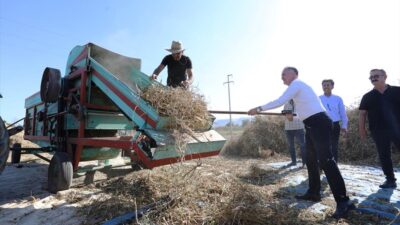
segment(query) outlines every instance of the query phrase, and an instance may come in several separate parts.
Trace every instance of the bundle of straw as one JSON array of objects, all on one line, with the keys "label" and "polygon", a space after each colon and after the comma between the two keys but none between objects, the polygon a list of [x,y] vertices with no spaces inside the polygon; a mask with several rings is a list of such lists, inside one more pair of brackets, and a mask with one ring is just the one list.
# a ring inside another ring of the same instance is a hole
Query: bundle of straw
[{"label": "bundle of straw", "polygon": [[154,84],[150,86],[142,93],[141,97],[150,103],[158,112],[162,116],[169,116],[174,123],[171,124],[171,129],[177,129],[189,133],[200,128],[211,127],[212,121],[207,110],[207,104],[204,99],[204,96],[198,93],[194,89],[172,88]]}]

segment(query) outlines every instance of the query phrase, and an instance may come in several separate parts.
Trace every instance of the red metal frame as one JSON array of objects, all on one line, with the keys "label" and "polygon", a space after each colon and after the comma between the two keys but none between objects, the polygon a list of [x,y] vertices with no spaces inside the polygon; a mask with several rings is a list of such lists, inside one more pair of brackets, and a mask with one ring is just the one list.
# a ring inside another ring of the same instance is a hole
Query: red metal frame
[{"label": "red metal frame", "polygon": [[138,156],[140,160],[146,167],[147,168],[151,169],[155,167],[161,166],[183,161],[212,156],[218,155],[220,151],[216,150],[211,152],[202,153],[198,153],[189,155],[185,155],[184,157],[177,157],[154,160],[149,159],[139,147],[135,142],[132,146],[133,150],[135,151]]},{"label": "red metal frame", "polygon": [[50,138],[49,136],[45,136],[31,135],[25,135],[24,138],[25,140],[36,141],[46,141],[50,142]]},{"label": "red metal frame", "polygon": [[[85,138],[85,118],[82,118],[79,123],[78,134],[77,138],[68,138],[66,143],[67,147],[67,151],[71,154],[72,152],[72,158],[73,169],[77,171],[80,160],[80,157],[84,147],[86,146],[105,147],[109,147],[120,148],[126,150],[126,151],[134,149],[134,146],[138,146],[135,143],[133,147],[132,145],[131,139],[110,137],[104,138]],[[111,107],[92,104],[87,102],[87,96],[86,83],[88,79],[88,71],[85,69],[79,69],[65,77],[68,79],[76,79],[80,77],[81,81],[79,89],[80,95],[79,104],[90,108],[110,110]],[[156,127],[156,122],[149,117],[138,107],[134,104],[116,88],[96,71],[93,69],[92,74],[97,77],[111,90],[118,96],[149,124],[153,127]],[[143,153],[142,151],[138,149],[134,151],[138,154],[142,154],[139,158],[144,163],[146,167],[151,168],[155,167],[148,159]],[[132,160],[135,160],[133,154],[129,154]],[[75,151],[71,146],[75,145]],[[145,162],[142,160],[148,160]]]},{"label": "red metal frame", "polygon": [[[87,102],[86,101],[86,89],[87,75],[87,71],[85,70],[81,70],[83,71],[80,71],[81,80],[80,87],[80,98],[79,100],[81,105],[82,105]],[[78,167],[80,161],[80,157],[84,146],[81,142],[77,142],[76,144],[76,148],[73,155],[73,159],[72,163],[75,171]],[[86,119],[82,118],[79,122],[78,134],[78,138],[84,138],[85,136],[85,123]],[[67,139],[67,146],[69,141]]]}]

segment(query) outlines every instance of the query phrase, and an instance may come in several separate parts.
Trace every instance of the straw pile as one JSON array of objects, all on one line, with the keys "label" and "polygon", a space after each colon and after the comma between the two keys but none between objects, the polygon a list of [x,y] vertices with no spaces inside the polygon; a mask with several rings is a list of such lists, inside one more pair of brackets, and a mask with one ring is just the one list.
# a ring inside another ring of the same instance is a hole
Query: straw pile
[{"label": "straw pile", "polygon": [[[282,205],[274,199],[274,187],[260,189],[247,182],[243,182],[242,179],[260,179],[248,171],[247,165],[233,173],[232,168],[236,167],[227,162],[221,163],[214,165],[195,165],[186,163],[178,168],[173,166],[157,168],[151,171],[145,171],[129,174],[123,178],[117,178],[95,186],[110,195],[96,200],[81,208],[81,213],[88,218],[87,224],[97,223],[124,213],[133,211],[168,195],[173,200],[167,207],[155,208],[134,224],[290,224],[295,219],[287,215],[295,214],[296,210],[291,209],[286,205]],[[284,211],[285,215],[278,213]],[[248,164],[244,161],[241,165]]]},{"label": "straw pile", "polygon": [[199,94],[193,89],[188,90],[181,88],[172,88],[154,84],[142,92],[141,97],[150,103],[158,112],[162,116],[170,117],[169,129],[176,129],[190,134],[193,130],[205,130],[210,128],[213,123],[207,110],[207,104],[204,99],[203,95]]},{"label": "straw pile", "polygon": [[[21,147],[26,148],[35,148],[39,147],[38,145],[30,141],[24,139],[24,131],[22,131],[10,137],[10,140],[9,145],[11,146],[16,143],[22,144],[21,145]],[[8,126],[6,123],[6,127]]]},{"label": "straw pile", "polygon": [[268,155],[272,155],[276,152],[279,153],[288,152],[287,144],[283,124],[283,119],[279,117],[266,117],[256,116],[253,121],[246,126],[243,131],[242,135],[226,144],[224,148],[220,153],[227,156],[258,157],[265,157],[265,152],[273,152]]},{"label": "straw pile", "polygon": [[[357,163],[378,164],[379,161],[377,155],[377,151],[374,143],[371,137],[368,136],[367,140],[362,141],[359,136],[358,129],[358,116],[359,114],[358,109],[351,109],[347,111],[348,119],[349,119],[348,130],[347,136],[341,136],[339,140],[339,161],[342,162],[353,163]],[[368,127],[368,124],[365,125]],[[367,134],[370,135],[370,133]]]},{"label": "straw pile", "polygon": [[[144,206],[162,199],[167,196],[172,200],[167,203],[154,208],[139,219],[129,224],[225,224],[255,225],[260,224],[322,224],[326,225],[341,224],[387,224],[387,221],[376,216],[365,215],[359,216],[354,210],[348,220],[337,220],[314,213],[304,209],[292,207],[295,202],[293,193],[289,193],[283,178],[288,175],[288,171],[262,167],[257,166],[267,162],[253,159],[244,160],[230,159],[216,157],[204,159],[202,166],[192,161],[184,163],[179,168],[173,165],[128,174],[123,177],[110,179],[92,186],[105,194],[101,198],[94,199],[79,208],[81,214],[87,218],[86,224],[100,224],[117,216],[140,209]],[[336,206],[332,199],[323,198],[323,204],[331,206],[326,213],[331,216]],[[73,196],[67,200],[74,202]]]}]

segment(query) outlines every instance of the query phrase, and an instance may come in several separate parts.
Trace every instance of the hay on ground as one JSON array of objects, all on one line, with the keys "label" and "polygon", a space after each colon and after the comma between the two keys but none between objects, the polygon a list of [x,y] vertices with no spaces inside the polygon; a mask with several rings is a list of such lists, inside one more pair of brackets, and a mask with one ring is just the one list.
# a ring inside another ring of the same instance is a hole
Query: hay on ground
[{"label": "hay on ground", "polygon": [[282,153],[286,151],[287,153],[287,144],[283,126],[283,119],[275,116],[275,120],[267,117],[256,116],[254,119],[245,129],[240,137],[236,139],[230,141],[224,148],[221,152],[222,155],[231,156],[254,157],[266,157],[274,155],[274,152]]}]

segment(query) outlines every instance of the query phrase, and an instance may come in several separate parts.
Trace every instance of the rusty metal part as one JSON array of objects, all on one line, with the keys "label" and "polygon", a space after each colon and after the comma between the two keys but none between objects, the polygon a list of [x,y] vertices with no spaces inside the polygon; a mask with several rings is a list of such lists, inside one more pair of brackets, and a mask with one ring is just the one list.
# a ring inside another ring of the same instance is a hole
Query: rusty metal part
[{"label": "rusty metal part", "polygon": [[13,126],[19,122],[25,119],[25,117],[24,117],[20,119],[11,124],[6,127],[7,129]]}]

